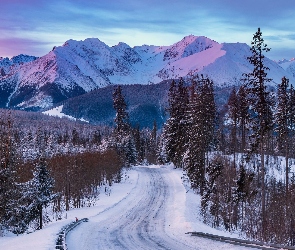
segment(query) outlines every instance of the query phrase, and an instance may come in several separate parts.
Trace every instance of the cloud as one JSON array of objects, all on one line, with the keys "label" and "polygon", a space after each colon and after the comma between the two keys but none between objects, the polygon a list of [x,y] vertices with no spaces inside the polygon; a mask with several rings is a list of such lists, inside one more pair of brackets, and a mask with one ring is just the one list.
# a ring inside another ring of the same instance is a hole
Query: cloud
[{"label": "cloud", "polygon": [[[255,31],[260,27],[266,39],[271,41],[278,48],[284,46],[283,41],[292,47],[292,29],[295,19],[295,1],[291,0],[274,1],[264,0],[249,0],[245,1],[227,0],[173,0],[140,0],[113,0],[103,1],[81,0],[53,0],[49,1],[41,0],[2,0],[0,11],[1,20],[0,25],[0,38],[5,39],[11,37],[26,41],[41,41],[41,44],[36,45],[39,49],[48,47],[41,45],[42,41],[51,44],[58,45],[69,39],[84,39],[88,37],[96,37],[108,44],[125,37],[124,42],[134,45],[142,45],[143,38],[148,40],[144,43],[156,44],[160,41],[164,45],[169,45],[177,41],[172,39],[177,39],[189,34],[202,35],[209,37],[219,42],[245,42],[249,44]],[[281,35],[285,35],[280,44],[279,40]],[[33,49],[33,45],[25,47]]]},{"label": "cloud", "polygon": [[37,40],[24,39],[18,38],[9,38],[1,39],[0,37],[0,56],[5,57],[11,57],[15,55],[22,54],[26,54],[31,55],[40,56],[44,55],[44,50],[45,48],[47,52],[49,52],[49,48],[53,48],[53,44],[49,42],[41,42]]}]

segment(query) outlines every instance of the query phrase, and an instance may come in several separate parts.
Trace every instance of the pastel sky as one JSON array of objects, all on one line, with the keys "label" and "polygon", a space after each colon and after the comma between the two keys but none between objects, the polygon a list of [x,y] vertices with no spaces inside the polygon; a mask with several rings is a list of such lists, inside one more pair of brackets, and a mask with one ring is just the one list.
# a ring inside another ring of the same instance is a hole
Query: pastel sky
[{"label": "pastel sky", "polygon": [[132,46],[145,44],[154,45],[170,45],[180,40],[187,35],[206,36],[220,43],[225,42],[242,42],[250,44],[254,34],[260,26],[265,41],[271,49],[267,56],[276,60],[283,58],[289,59],[295,56],[295,0],[282,0],[278,1],[270,0],[91,0],[0,0],[0,57],[10,57],[20,54],[40,56],[47,54],[54,46],[59,46],[69,39],[82,40],[92,37],[98,38],[110,46],[122,41]]}]

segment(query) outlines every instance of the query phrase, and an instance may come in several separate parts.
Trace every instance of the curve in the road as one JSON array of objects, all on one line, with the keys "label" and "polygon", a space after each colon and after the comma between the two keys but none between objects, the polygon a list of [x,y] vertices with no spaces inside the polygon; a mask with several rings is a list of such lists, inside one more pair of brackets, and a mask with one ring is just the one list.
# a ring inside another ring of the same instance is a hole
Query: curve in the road
[{"label": "curve in the road", "polygon": [[83,224],[78,227],[67,236],[67,244],[69,250],[81,249],[85,250],[108,249],[120,250],[121,249],[135,250],[144,249],[148,250],[155,249],[173,249],[177,250],[206,249],[237,249],[228,244],[213,241],[206,239],[199,240],[188,235],[184,236],[185,229],[181,238],[174,234],[169,233],[168,227],[170,222],[165,220],[168,218],[165,214],[169,207],[168,199],[173,195],[171,185],[165,176],[169,170],[162,168],[158,168],[138,167],[139,177],[138,183],[131,193],[124,199],[115,206],[89,219],[88,223]]}]

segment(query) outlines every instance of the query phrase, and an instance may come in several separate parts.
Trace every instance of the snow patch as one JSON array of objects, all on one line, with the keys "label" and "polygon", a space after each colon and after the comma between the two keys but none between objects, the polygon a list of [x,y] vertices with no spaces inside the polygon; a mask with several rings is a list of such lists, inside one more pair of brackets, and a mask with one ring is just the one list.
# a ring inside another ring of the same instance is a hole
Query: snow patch
[{"label": "snow patch", "polygon": [[58,106],[49,110],[42,112],[44,114],[51,116],[53,116],[61,118],[68,118],[72,120],[80,120],[80,121],[89,123],[89,121],[88,121],[83,118],[77,119],[74,117],[67,115],[62,112],[63,106],[64,105],[59,105],[61,106]]},{"label": "snow patch", "polygon": [[51,116],[53,116],[61,118],[65,117],[71,119],[71,120],[75,120],[75,118],[71,116],[67,115],[63,113],[62,114],[63,105],[59,105],[61,106],[58,106],[54,108],[47,111],[41,112],[44,114]]}]

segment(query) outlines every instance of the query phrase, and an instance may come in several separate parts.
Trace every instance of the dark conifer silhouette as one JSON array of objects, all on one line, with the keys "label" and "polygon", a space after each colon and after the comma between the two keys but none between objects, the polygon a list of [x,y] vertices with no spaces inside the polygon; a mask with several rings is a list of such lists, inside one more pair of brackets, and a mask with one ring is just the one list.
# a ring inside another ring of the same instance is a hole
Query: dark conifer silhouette
[{"label": "dark conifer silhouette", "polygon": [[272,80],[266,76],[269,69],[264,63],[265,56],[262,54],[270,50],[264,42],[260,28],[258,30],[254,35],[253,38],[251,50],[252,55],[248,59],[253,66],[253,72],[246,74],[245,82],[247,90],[251,115],[251,119],[250,123],[251,129],[251,152],[259,152],[261,159],[261,165],[260,169],[261,173],[261,198],[262,234],[265,227],[265,201],[266,197],[265,182],[265,157],[268,135],[272,128],[273,124],[272,109],[273,103],[271,94],[267,89],[266,84]]}]

